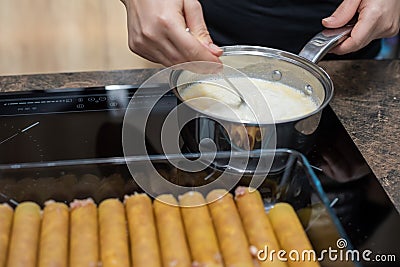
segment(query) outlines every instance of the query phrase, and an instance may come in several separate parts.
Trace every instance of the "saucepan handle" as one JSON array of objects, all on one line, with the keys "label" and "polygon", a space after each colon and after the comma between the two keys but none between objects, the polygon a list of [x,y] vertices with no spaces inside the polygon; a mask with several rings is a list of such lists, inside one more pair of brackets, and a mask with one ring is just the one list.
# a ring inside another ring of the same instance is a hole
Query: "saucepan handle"
[{"label": "saucepan handle", "polygon": [[299,54],[299,56],[306,58],[314,63],[318,63],[330,50],[336,46],[341,43],[349,37],[354,25],[347,25],[341,28],[333,29],[326,29],[319,33],[310,40],[304,47]]}]

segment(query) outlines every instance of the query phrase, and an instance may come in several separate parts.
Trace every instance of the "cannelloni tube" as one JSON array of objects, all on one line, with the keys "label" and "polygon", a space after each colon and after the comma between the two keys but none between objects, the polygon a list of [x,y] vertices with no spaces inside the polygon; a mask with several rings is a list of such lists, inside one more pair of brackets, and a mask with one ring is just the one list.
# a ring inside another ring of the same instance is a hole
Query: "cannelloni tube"
[{"label": "cannelloni tube", "polygon": [[37,256],[37,252],[40,230],[41,213],[40,208],[36,203],[30,202],[24,202],[19,204],[15,210],[12,230],[11,241],[8,256],[8,262],[7,266],[12,267],[32,267],[36,266]]},{"label": "cannelloni tube", "polygon": [[250,248],[242,224],[240,217],[235,205],[232,195],[223,189],[218,189],[210,192],[207,196],[207,200],[218,238],[224,261],[227,266],[253,266],[253,261],[250,252]]},{"label": "cannelloni tube", "polygon": [[13,214],[13,209],[7,204],[0,204],[0,267],[4,267],[6,263],[8,248],[8,246],[10,238],[10,233],[12,224]]},{"label": "cannelloni tube", "polygon": [[105,267],[115,267],[113,266],[124,267],[130,265],[128,244],[128,238],[126,224],[125,210],[123,204],[117,199],[108,199],[101,202],[99,206],[99,216],[100,236],[101,254],[102,266]]},{"label": "cannelloni tube", "polygon": [[39,255],[39,267],[51,266],[66,267],[68,260],[68,235],[69,231],[68,227],[69,221],[69,213],[68,206],[63,203],[57,203],[53,201],[47,201],[45,204],[41,228]]},{"label": "cannelloni tube", "polygon": [[181,212],[177,202],[173,195],[160,195],[153,203],[161,251],[163,266],[186,267],[191,265],[191,259],[189,250],[185,235],[185,232],[181,216]]},{"label": "cannelloni tube", "polygon": [[204,198],[199,192],[189,192],[179,197],[179,202],[181,207],[182,216],[194,266],[213,266],[211,267],[224,266],[219,248],[217,238],[209,211]]},{"label": "cannelloni tube", "polygon": [[70,215],[70,256],[69,260],[70,266],[79,267],[97,266],[99,261],[99,252],[98,223],[97,208],[92,199],[87,199],[85,200],[74,200],[70,205],[71,210]]},{"label": "cannelloni tube", "polygon": [[250,245],[252,255],[258,260],[259,266],[266,267],[276,267],[280,266],[283,267],[287,266],[286,262],[279,260],[276,256],[276,254],[272,254],[273,258],[269,258],[269,253],[273,250],[277,252],[280,248],[279,243],[276,237],[272,226],[264,209],[264,205],[259,191],[244,187],[238,187],[235,192],[235,198],[238,210]]},{"label": "cannelloni tube", "polygon": [[[128,219],[130,240],[131,242],[131,249],[132,265],[136,267],[146,266],[153,267],[157,267],[161,266],[161,260],[159,251],[156,227],[155,225],[153,211],[151,200],[146,194],[135,194],[125,198],[126,211]],[[174,243],[170,244],[170,247],[175,247]]]},{"label": "cannelloni tube", "polygon": [[303,228],[301,223],[298,218],[296,213],[290,204],[286,203],[278,203],[269,211],[268,215],[282,249],[287,253],[284,257],[288,259],[288,266],[305,266],[309,267],[320,266],[318,262],[313,260],[314,259],[309,260],[309,253],[303,253],[313,249]]}]

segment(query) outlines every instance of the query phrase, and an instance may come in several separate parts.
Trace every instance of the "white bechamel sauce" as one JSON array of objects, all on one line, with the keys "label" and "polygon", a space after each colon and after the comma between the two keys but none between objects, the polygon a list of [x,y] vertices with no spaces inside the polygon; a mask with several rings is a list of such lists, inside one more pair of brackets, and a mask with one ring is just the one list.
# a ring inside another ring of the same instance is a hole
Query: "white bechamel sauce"
[{"label": "white bechamel sauce", "polygon": [[266,123],[270,123],[291,120],[298,118],[311,113],[317,109],[319,105],[311,97],[296,89],[281,83],[252,78],[236,77],[238,78],[229,78],[230,80],[242,94],[247,104],[242,104],[238,96],[223,79],[216,79],[195,83],[179,91],[183,100],[188,101],[191,106],[208,115],[235,121]]}]

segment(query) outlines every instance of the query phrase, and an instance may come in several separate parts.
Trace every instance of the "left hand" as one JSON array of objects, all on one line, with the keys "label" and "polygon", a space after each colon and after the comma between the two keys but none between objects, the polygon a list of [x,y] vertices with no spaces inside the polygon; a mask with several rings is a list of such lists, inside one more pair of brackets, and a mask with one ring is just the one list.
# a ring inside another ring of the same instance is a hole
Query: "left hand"
[{"label": "left hand", "polygon": [[400,21],[400,0],[343,0],[342,3],[331,16],[322,20],[322,24],[327,28],[338,28],[347,24],[355,15],[358,11],[359,16],[350,37],[341,44],[333,49],[331,52],[340,55],[345,54],[359,50],[369,44],[373,40],[381,38],[392,37],[399,33]]}]

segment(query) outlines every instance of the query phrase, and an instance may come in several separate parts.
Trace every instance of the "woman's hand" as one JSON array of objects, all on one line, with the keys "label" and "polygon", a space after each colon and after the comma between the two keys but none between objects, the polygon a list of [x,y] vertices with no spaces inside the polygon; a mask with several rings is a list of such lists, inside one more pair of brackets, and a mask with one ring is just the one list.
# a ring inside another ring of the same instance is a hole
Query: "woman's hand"
[{"label": "woman's hand", "polygon": [[[203,61],[220,62],[219,57],[222,53],[221,49],[213,44],[203,18],[202,8],[200,4],[197,0],[122,0],[126,7],[128,19],[128,25],[129,47],[135,53],[151,61],[162,64],[165,66],[171,66],[179,63],[193,61]],[[185,29],[190,29],[190,32]]]},{"label": "woman's hand", "polygon": [[392,37],[398,34],[400,25],[400,0],[344,0],[334,13],[329,17],[322,20],[323,25],[328,28],[338,28],[347,24],[355,15],[358,11],[359,16],[350,37],[341,44],[332,50],[331,52],[340,55],[356,51],[368,45],[372,40],[381,38]]}]

